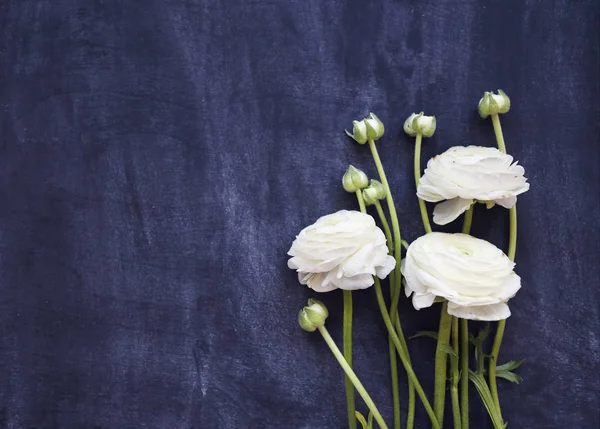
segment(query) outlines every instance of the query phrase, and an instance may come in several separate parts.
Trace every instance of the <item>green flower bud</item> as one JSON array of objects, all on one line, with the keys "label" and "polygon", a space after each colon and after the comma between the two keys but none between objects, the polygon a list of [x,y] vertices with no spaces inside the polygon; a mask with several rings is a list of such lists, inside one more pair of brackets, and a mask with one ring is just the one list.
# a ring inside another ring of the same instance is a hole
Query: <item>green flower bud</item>
[{"label": "green flower bud", "polygon": [[385,130],[383,124],[375,114],[370,113],[368,117],[362,120],[366,126],[368,138],[372,140],[377,140],[383,136]]},{"label": "green flower bud", "polygon": [[409,116],[406,120],[404,124],[404,131],[410,136],[414,137],[418,134],[422,134],[422,136],[427,137],[432,137],[436,129],[436,120],[435,116],[424,116],[423,111],[418,114],[414,113]]},{"label": "green flower bud", "polygon": [[510,99],[503,91],[499,89],[497,95],[492,92],[485,92],[483,98],[479,101],[478,110],[481,117],[485,119],[490,115],[499,114],[503,114],[508,112],[510,108]]},{"label": "green flower bud", "polygon": [[377,200],[381,200],[386,198],[386,191],[383,185],[379,181],[372,179],[369,186],[362,191],[363,199],[367,205],[373,205]]},{"label": "green flower bud", "polygon": [[368,140],[367,131],[367,127],[364,120],[360,121],[355,120],[353,123],[353,132],[352,134],[345,130],[345,133],[350,137],[354,139],[357,143],[361,144],[365,144]]},{"label": "green flower bud", "polygon": [[353,193],[361,189],[365,188],[369,185],[369,181],[367,175],[363,171],[358,169],[351,165],[350,165],[345,173],[343,177],[342,182],[344,189],[348,192]]},{"label": "green flower bud", "polygon": [[298,321],[302,329],[311,332],[324,325],[328,315],[328,311],[325,305],[320,301],[311,298],[308,301],[308,305],[303,308],[299,313],[298,317]]}]

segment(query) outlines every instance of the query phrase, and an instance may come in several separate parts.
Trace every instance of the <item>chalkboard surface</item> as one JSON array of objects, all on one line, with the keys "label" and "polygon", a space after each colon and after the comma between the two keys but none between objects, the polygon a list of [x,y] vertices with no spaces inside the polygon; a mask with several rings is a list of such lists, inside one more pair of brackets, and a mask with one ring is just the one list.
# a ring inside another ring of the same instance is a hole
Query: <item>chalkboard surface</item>
[{"label": "chalkboard surface", "polygon": [[[410,241],[422,234],[412,172],[413,142],[401,132],[404,118],[421,109],[438,117],[438,131],[423,145],[423,161],[455,145],[495,145],[492,123],[477,116],[476,106],[484,91],[502,88],[511,98],[512,110],[501,118],[508,150],[525,167],[532,189],[519,198],[517,268],[524,287],[513,301],[500,360],[523,359],[521,386],[500,382],[503,414],[511,428],[599,428],[599,417],[599,228],[599,4],[594,0],[416,1],[351,1],[151,0],[141,1],[4,0],[0,12],[0,427],[15,429],[223,428],[336,429],[347,425],[342,373],[319,335],[301,331],[296,314],[312,294],[286,266],[286,252],[298,231],[324,214],[356,206],[353,196],[343,191],[340,180],[349,162],[375,176],[368,148],[353,143],[342,131],[372,110],[386,123],[386,134],[378,144],[397,203],[403,235]],[[387,337],[372,289],[355,294],[355,368],[386,417],[391,417]],[[507,248],[508,211],[478,207],[472,233]],[[422,337],[409,342],[416,370],[428,393],[432,393],[434,342]],[[416,312],[404,297],[400,309],[406,334],[437,328],[439,307]],[[320,295],[330,309],[329,328],[337,342],[341,340],[341,292]],[[471,412],[472,428],[493,427],[473,390]],[[416,427],[428,427],[427,417],[419,405]],[[401,378],[403,414],[406,408],[406,378]],[[458,230],[458,221],[444,230]]]}]

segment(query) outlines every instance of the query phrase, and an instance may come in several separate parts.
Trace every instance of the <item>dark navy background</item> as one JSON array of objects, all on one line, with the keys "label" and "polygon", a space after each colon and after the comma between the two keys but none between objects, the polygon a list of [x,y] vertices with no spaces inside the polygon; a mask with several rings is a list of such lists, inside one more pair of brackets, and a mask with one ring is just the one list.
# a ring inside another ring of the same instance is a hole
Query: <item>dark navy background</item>
[{"label": "dark navy background", "polygon": [[[297,327],[296,314],[311,294],[286,266],[286,253],[296,233],[322,215],[357,204],[339,183],[349,162],[375,175],[367,147],[355,145],[342,131],[372,110],[386,123],[386,135],[378,144],[394,191],[405,239],[413,240],[422,233],[412,174],[413,143],[402,132],[403,121],[411,112],[423,110],[438,117],[438,132],[424,143],[423,161],[457,144],[495,145],[491,121],[479,119],[475,106],[485,90],[504,89],[512,99],[511,112],[501,118],[509,151],[525,166],[532,190],[519,198],[518,270],[524,286],[513,302],[500,360],[525,359],[522,386],[500,381],[501,403],[510,428],[597,428],[599,424],[599,214],[599,5],[595,0],[427,1],[350,1],[82,0],[3,0],[0,9],[0,428],[207,428],[338,429],[346,424],[342,373],[318,334],[308,334]],[[355,367],[386,418],[391,419],[387,338],[372,289],[355,294]],[[508,229],[507,210],[476,208],[473,233],[506,248]],[[409,343],[416,370],[431,398],[434,341],[416,338]],[[416,313],[404,298],[400,311],[407,335],[437,326],[439,307]],[[338,341],[341,335],[341,293],[320,295],[332,311],[327,326]],[[473,429],[492,428],[485,411],[473,390],[471,420]],[[418,405],[418,428],[430,427],[426,415]],[[406,403],[406,377],[401,375],[404,420]]]}]

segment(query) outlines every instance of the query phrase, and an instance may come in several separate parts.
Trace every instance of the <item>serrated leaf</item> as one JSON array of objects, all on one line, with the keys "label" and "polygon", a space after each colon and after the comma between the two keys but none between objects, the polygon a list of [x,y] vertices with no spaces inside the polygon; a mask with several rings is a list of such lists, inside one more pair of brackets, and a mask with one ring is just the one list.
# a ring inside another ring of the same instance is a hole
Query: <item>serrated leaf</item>
[{"label": "serrated leaf", "polygon": [[360,423],[363,429],[368,429],[367,422],[363,415],[358,411],[355,411],[355,414],[356,418]]},{"label": "serrated leaf", "polygon": [[419,331],[414,335],[408,338],[411,339],[412,339],[420,337],[427,337],[432,338],[436,340],[438,339],[438,333],[434,331]]},{"label": "serrated leaf", "polygon": [[513,360],[505,363],[499,366],[497,366],[497,371],[512,371],[517,368],[521,366],[524,361],[525,360],[521,360],[517,361]]},{"label": "serrated leaf", "polygon": [[519,375],[513,372],[507,371],[498,371],[497,370],[496,377],[499,377],[516,384],[520,384],[523,380]]}]

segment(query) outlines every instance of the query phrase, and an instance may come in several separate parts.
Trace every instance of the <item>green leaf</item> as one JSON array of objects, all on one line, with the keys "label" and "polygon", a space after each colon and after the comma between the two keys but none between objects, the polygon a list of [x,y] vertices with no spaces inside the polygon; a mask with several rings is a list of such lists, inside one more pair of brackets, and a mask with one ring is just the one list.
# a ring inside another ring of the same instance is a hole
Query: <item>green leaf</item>
[{"label": "green leaf", "polygon": [[442,350],[448,354],[453,357],[458,358],[458,356],[450,344],[443,344],[441,347]]},{"label": "green leaf", "polygon": [[469,378],[475,386],[486,408],[491,419],[495,429],[503,429],[507,426],[502,420],[501,416],[496,408],[489,388],[485,379],[482,375],[475,372],[469,369]]},{"label": "green leaf", "polygon": [[481,344],[483,343],[489,334],[491,329],[491,327],[489,323],[486,323],[482,329],[480,331],[478,335],[478,339]]},{"label": "green leaf", "polygon": [[432,338],[436,340],[438,339],[438,333],[434,331],[419,331],[414,335],[408,338],[411,339],[412,339],[420,337],[427,337]]},{"label": "green leaf", "polygon": [[357,420],[360,422],[363,429],[368,429],[367,422],[364,417],[359,411],[355,411],[355,415]]},{"label": "green leaf", "polygon": [[370,410],[368,416],[367,429],[373,429],[373,419],[374,417],[372,412]]},{"label": "green leaf", "polygon": [[512,360],[501,365],[497,366],[497,371],[512,371],[517,368],[520,367],[524,360],[520,360],[518,361]]},{"label": "green leaf", "polygon": [[499,377],[516,384],[520,384],[523,380],[519,375],[513,372],[507,371],[498,371],[497,370],[496,377]]}]

